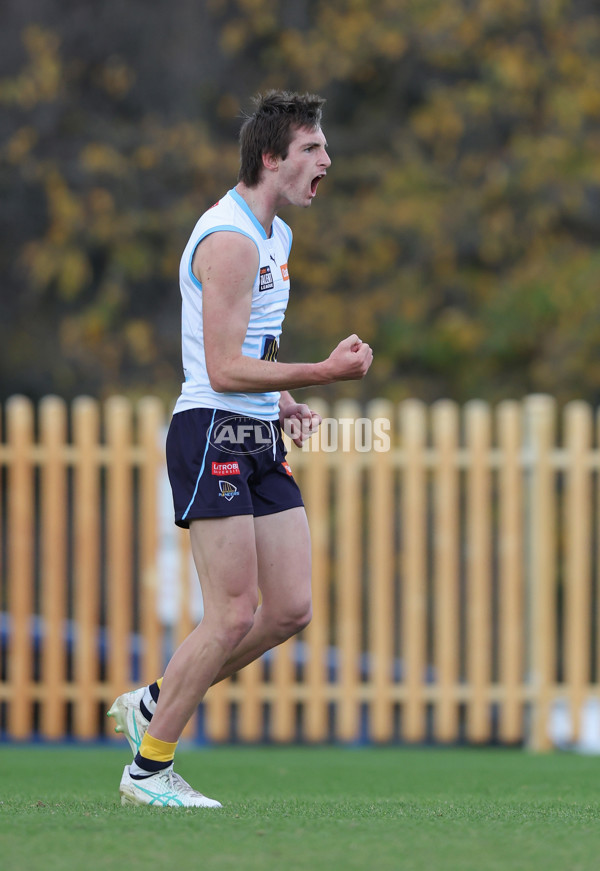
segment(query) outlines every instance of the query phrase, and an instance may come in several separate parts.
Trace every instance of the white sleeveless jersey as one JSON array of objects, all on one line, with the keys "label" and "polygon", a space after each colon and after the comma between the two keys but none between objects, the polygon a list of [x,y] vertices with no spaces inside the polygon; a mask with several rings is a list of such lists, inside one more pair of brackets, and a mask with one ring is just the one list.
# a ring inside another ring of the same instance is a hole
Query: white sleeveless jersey
[{"label": "white sleeveless jersey", "polygon": [[291,230],[284,221],[277,217],[273,220],[272,233],[269,237],[242,197],[233,188],[214,206],[202,215],[194,229],[183,254],[180,265],[180,286],[182,298],[182,354],[185,379],[173,413],[198,407],[215,408],[265,420],[277,420],[279,412],[279,392],[250,393],[219,393],[213,390],[208,379],[205,358],[202,313],[202,285],[192,272],[192,260],[198,244],[209,234],[220,231],[234,231],[246,236],[255,242],[259,255],[259,266],[252,290],[252,300],[249,324],[242,348],[242,355],[275,361],[289,294],[289,280],[287,264],[292,241]]}]

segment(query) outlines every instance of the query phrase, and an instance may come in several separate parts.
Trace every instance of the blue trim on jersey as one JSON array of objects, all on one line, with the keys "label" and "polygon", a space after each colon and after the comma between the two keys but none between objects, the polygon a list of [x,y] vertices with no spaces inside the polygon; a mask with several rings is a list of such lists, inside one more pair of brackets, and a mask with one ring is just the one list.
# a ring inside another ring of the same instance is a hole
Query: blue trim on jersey
[{"label": "blue trim on jersey", "polygon": [[192,267],[193,258],[197,247],[197,244],[191,253],[188,265],[188,275],[193,285],[197,287],[202,292],[202,284],[197,278],[193,272]]},{"label": "blue trim on jersey", "polygon": [[271,321],[273,313],[270,311],[264,314],[253,316],[252,320],[254,324],[258,324],[262,321]]},{"label": "blue trim on jersey", "polygon": [[208,230],[197,240],[196,244],[191,252],[188,264],[188,275],[193,284],[202,292],[202,284],[197,278],[193,272],[192,265],[195,252],[200,242],[208,236],[216,232],[223,231],[235,232],[248,238],[255,244],[260,258],[260,251],[255,239],[248,233],[232,225],[221,225]]},{"label": "blue trim on jersey", "polygon": [[258,220],[246,202],[235,189],[230,189],[229,194],[239,206],[247,215],[251,220],[263,239],[266,240],[270,238],[266,233],[264,228]]},{"label": "blue trim on jersey", "polygon": [[287,256],[289,257],[291,251],[293,236],[291,229],[286,222],[280,219],[281,223],[287,232],[288,238],[288,247]]},{"label": "blue trim on jersey", "polygon": [[194,491],[191,500],[182,516],[182,520],[185,519],[191,508],[195,499],[198,489],[200,480],[203,474],[208,450],[210,443],[210,439],[216,413],[216,409],[214,409],[210,425],[207,434],[207,438],[201,466]]}]

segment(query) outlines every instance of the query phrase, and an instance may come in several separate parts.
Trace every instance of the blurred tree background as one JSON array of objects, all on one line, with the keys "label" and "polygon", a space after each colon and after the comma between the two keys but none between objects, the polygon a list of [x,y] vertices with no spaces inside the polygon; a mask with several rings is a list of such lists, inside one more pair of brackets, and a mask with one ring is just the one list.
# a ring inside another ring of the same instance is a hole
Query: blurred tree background
[{"label": "blurred tree background", "polygon": [[296,234],[291,260],[292,294],[282,346],[282,360],[323,358],[340,338],[355,330],[375,347],[375,363],[366,381],[329,388],[325,395],[375,396],[498,400],[538,391],[600,403],[600,13],[596,0],[158,0],[152,1],[3,0],[0,12],[0,370],[2,398],[19,391],[32,396],[153,392],[173,400],[181,381],[178,270],[180,255],[198,215],[235,183],[238,163],[237,132],[253,93],[273,86],[319,92],[328,99],[324,124],[334,165],[310,210],[282,213]]}]

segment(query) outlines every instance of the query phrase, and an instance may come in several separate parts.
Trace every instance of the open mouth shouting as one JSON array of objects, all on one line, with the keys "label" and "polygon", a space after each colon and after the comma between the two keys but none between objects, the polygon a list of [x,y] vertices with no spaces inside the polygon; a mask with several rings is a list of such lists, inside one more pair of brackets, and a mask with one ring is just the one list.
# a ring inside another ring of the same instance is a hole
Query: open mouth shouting
[{"label": "open mouth shouting", "polygon": [[313,178],[310,187],[311,193],[311,197],[314,197],[316,195],[318,186],[320,181],[326,175],[323,173],[318,175]]}]

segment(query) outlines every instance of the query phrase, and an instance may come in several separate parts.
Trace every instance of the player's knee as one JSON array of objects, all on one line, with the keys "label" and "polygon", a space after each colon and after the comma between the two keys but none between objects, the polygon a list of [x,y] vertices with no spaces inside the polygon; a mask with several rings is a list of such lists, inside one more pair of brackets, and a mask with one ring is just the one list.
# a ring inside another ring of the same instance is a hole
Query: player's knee
[{"label": "player's knee", "polygon": [[310,622],[312,615],[312,609],[310,601],[308,602],[299,602],[289,606],[286,610],[277,617],[276,622],[276,633],[282,640],[291,637],[304,629]]},{"label": "player's knee", "polygon": [[306,602],[305,602],[302,608],[299,612],[296,617],[296,622],[298,631],[299,631],[307,627],[310,622],[312,618],[312,603],[310,599]]},{"label": "player's knee", "polygon": [[254,623],[256,605],[251,600],[239,600],[231,603],[226,612],[223,619],[222,625],[225,636],[225,642],[227,646],[233,648],[241,641],[250,630]]},{"label": "player's knee", "polygon": [[308,626],[312,618],[312,607],[310,603],[295,617],[295,632],[294,634],[301,631]]}]

